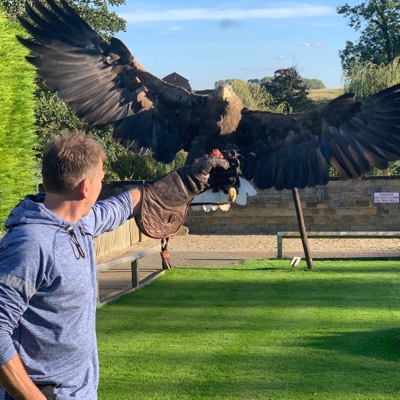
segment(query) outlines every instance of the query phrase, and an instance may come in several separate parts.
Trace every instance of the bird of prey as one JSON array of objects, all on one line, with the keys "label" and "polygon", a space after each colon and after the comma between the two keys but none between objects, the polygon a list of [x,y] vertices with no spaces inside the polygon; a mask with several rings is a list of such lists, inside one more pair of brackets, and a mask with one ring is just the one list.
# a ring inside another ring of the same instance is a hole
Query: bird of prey
[{"label": "bird of prey", "polygon": [[107,41],[82,19],[66,0],[60,0],[60,6],[52,0],[33,0],[33,7],[26,3],[27,18],[19,18],[22,24],[31,35],[30,39],[18,38],[33,53],[29,59],[48,88],[56,92],[59,98],[72,108],[77,117],[94,127],[101,128],[112,124],[114,140],[134,153],[142,155],[149,151],[158,162],[169,163],[181,149],[188,151],[188,162],[215,149],[233,149],[242,155],[241,169],[243,176],[259,189],[273,188],[280,190],[328,184],[330,164],[344,180],[361,178],[373,166],[379,169],[387,169],[389,161],[400,159],[400,84],[358,101],[353,94],[345,94],[324,105],[303,113],[283,114],[246,109],[230,86],[226,85],[217,88],[207,96],[197,95],[163,81],[142,67],[123,43],[115,37]]}]

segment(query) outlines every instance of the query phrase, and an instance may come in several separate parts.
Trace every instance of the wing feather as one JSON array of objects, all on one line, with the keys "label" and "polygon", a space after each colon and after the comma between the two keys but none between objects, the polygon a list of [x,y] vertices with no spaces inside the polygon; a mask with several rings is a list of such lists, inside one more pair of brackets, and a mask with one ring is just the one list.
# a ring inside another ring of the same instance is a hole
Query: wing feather
[{"label": "wing feather", "polygon": [[400,159],[400,85],[396,85],[357,102],[351,94],[345,94],[325,105],[305,113],[284,115],[267,112],[243,110],[242,119],[237,130],[230,139],[238,145],[239,151],[245,154],[254,154],[253,166],[251,171],[247,173],[246,179],[253,178],[256,186],[261,189],[274,187],[279,190],[327,184],[329,177],[329,164],[333,167],[343,179],[358,179],[369,171],[372,166],[382,169],[388,168],[389,162]]},{"label": "wing feather", "polygon": [[[178,151],[188,145],[191,128],[192,116],[203,101],[200,96],[193,95],[184,89],[173,86],[152,75],[139,64],[122,42],[115,38],[107,41],[89,26],[65,0],[60,0],[61,6],[57,5],[54,0],[34,0],[32,7],[26,2],[26,8],[29,19],[20,18],[21,23],[35,40],[19,38],[22,44],[29,48],[35,56],[27,58],[37,69],[38,75],[42,77],[47,87],[56,92],[57,96],[73,109],[74,113],[85,122],[97,128],[101,128],[109,124],[114,126],[114,140],[132,151],[142,154],[151,149],[158,160],[164,162],[170,162]],[[138,114],[151,109],[155,110],[143,116]],[[133,127],[143,129],[130,131],[124,129]],[[128,123],[123,122],[123,118],[130,118]],[[138,121],[133,122],[134,117],[138,117]]]},{"label": "wing feather", "polygon": [[251,179],[259,189],[274,187],[279,190],[327,184],[329,177],[329,165],[333,167],[343,179],[357,179],[369,171],[372,166],[382,169],[387,168],[389,162],[400,159],[400,84],[357,101],[352,94],[345,94],[325,105],[304,113],[287,115],[244,109],[240,100],[231,90],[229,100],[221,100],[221,90],[215,90],[208,96],[199,96],[164,82],[151,74],[140,65],[122,42],[115,38],[107,41],[90,27],[65,0],[60,0],[60,6],[53,0],[33,0],[33,6],[26,5],[29,19],[19,18],[22,24],[34,39],[19,39],[35,56],[29,58],[48,87],[70,106],[78,117],[95,127],[102,127],[110,123],[114,127],[113,140],[135,153],[144,154],[151,149],[155,160],[170,163],[181,148],[189,151],[189,160],[214,148],[238,150],[244,157],[243,171],[246,178]]}]

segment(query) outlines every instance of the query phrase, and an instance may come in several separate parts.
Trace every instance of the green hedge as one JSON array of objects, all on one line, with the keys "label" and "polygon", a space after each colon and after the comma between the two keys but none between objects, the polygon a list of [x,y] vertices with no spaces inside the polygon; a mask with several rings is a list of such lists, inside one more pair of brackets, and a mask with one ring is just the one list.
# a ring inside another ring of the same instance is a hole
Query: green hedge
[{"label": "green hedge", "polygon": [[36,190],[35,173],[37,166],[34,155],[34,147],[36,142],[34,108],[35,104],[33,94],[35,73],[34,68],[24,59],[28,52],[16,39],[16,34],[23,34],[22,28],[14,22],[7,20],[4,11],[0,8],[0,57],[2,61],[0,65],[0,108],[1,112],[0,125],[0,232],[4,229],[4,222],[9,212],[25,194]]}]

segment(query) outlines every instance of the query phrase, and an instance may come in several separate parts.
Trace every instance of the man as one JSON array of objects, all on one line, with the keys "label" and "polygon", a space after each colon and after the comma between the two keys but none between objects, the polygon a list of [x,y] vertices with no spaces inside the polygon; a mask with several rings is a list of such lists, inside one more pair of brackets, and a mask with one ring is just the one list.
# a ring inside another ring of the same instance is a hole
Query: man
[{"label": "man", "polygon": [[[156,229],[156,236],[167,236],[177,231],[185,218],[187,206],[193,197],[208,187],[218,186],[231,181],[236,172],[231,170],[226,160],[213,156],[203,156],[191,166],[186,166],[142,187],[137,187],[125,193],[103,201],[96,202],[100,192],[104,175],[103,168],[105,153],[100,143],[81,132],[66,134],[57,138],[45,148],[42,170],[43,182],[46,192],[26,197],[11,213],[6,222],[7,232],[0,244],[0,384],[7,390],[6,399],[52,399],[61,400],[75,398],[82,400],[97,400],[98,366],[95,327],[96,293],[96,272],[93,239],[106,231],[113,230],[130,218],[136,217],[141,228],[151,234]],[[157,221],[158,227],[154,227],[153,219]]]}]

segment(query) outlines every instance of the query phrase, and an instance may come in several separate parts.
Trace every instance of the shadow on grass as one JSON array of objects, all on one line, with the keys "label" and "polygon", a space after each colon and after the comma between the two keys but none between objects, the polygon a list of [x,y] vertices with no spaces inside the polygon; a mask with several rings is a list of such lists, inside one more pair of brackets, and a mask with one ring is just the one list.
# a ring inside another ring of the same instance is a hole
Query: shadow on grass
[{"label": "shadow on grass", "polygon": [[257,268],[253,267],[249,267],[241,263],[237,263],[232,265],[226,266],[216,266],[218,267],[210,266],[195,266],[197,267],[190,266],[178,267],[179,270],[200,270],[221,271],[286,271],[289,269],[287,266],[277,267],[261,267]]},{"label": "shadow on grass", "polygon": [[[173,398],[178,399],[247,399],[297,399],[308,400],[312,398],[321,399],[394,399],[398,392],[396,357],[380,353],[379,350],[366,348],[353,353],[346,346],[347,340],[349,348],[356,340],[374,341],[376,348],[381,344],[376,342],[376,337],[391,339],[397,333],[395,329],[389,330],[340,334],[311,343],[303,349],[294,348],[288,351],[284,346],[270,352],[268,346],[251,351],[247,348],[240,348],[233,351],[228,348],[213,347],[210,349],[194,347],[185,351],[163,351],[162,347],[168,348],[168,343],[163,344],[158,352],[149,352],[145,354],[122,351],[116,356],[114,351],[102,357],[102,378],[100,399],[125,399],[126,393],[130,393],[130,398],[151,399]],[[120,365],[117,370],[107,368],[117,360]],[[138,372],[127,367],[136,364]],[[106,380],[109,373],[113,378]]]},{"label": "shadow on grass", "polygon": [[325,336],[313,337],[309,341],[305,346],[315,348],[360,356],[370,357],[383,360],[392,361],[400,361],[400,327],[383,330],[343,332],[335,332]]}]

